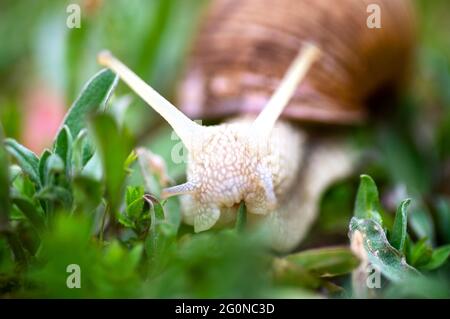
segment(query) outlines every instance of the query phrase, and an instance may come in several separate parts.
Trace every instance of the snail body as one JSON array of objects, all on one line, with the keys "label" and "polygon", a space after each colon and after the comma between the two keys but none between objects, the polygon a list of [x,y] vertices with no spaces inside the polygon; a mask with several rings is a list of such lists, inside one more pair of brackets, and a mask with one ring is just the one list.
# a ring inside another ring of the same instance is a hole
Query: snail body
[{"label": "snail body", "polygon": [[[182,197],[185,222],[194,225],[195,231],[207,230],[217,223],[222,224],[232,221],[235,214],[234,209],[241,201],[245,202],[247,211],[251,214],[266,215],[277,207],[280,199],[286,194],[294,182],[300,166],[303,137],[298,131],[288,124],[284,125],[280,124],[275,125],[269,137],[267,145],[260,145],[250,133],[254,118],[241,118],[233,122],[229,122],[215,127],[210,127],[211,131],[196,139],[199,144],[189,154],[187,177],[189,182],[199,187],[196,192]],[[294,147],[295,153],[289,148]]]},{"label": "snail body", "polygon": [[[187,183],[164,189],[163,196],[181,195],[184,222],[193,225],[196,232],[207,230],[216,225],[229,223],[236,217],[236,209],[240,202],[245,202],[250,222],[265,223],[269,229],[273,248],[279,251],[291,250],[299,243],[316,215],[321,194],[331,183],[350,174],[353,170],[359,153],[341,137],[330,134],[326,138],[314,139],[308,131],[293,122],[348,124],[360,123],[366,116],[365,101],[373,92],[385,86],[397,86],[406,66],[398,61],[405,61],[412,43],[408,0],[379,0],[384,18],[383,30],[366,29],[366,5],[370,1],[360,0],[343,0],[338,9],[330,1],[284,0],[215,0],[212,5],[198,39],[181,89],[180,102],[182,112],[161,96],[111,55],[105,53],[99,54],[99,62],[114,71],[170,124],[188,150]],[[192,118],[232,118],[219,125],[201,126],[189,119],[185,113]]]}]

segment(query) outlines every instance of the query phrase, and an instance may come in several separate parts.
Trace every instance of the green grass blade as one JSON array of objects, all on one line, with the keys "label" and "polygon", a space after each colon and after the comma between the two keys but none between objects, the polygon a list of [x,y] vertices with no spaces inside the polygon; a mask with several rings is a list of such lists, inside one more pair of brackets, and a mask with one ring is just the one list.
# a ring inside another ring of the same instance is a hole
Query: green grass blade
[{"label": "green grass blade", "polygon": [[45,172],[46,168],[46,164],[48,159],[52,154],[51,150],[45,149],[41,156],[39,160],[38,167],[39,175],[41,182],[42,186],[46,184],[47,177]]},{"label": "green grass blade", "polygon": [[402,252],[404,251],[405,242],[407,233],[407,209],[411,201],[410,199],[405,199],[399,206],[397,210],[395,218],[391,237],[390,238],[390,242],[392,246]]},{"label": "green grass blade", "polygon": [[63,161],[67,176],[70,176],[71,168],[71,156],[73,139],[69,128],[65,124],[57,136],[54,146],[54,153],[58,155]]},{"label": "green grass blade", "polygon": [[9,172],[9,162],[8,153],[6,149],[3,144],[3,139],[4,139],[2,127],[0,125],[0,229],[6,228],[9,218],[10,204],[9,183],[10,185]]},{"label": "green grass blade", "polygon": [[312,249],[289,255],[286,259],[304,268],[321,276],[328,277],[336,276],[349,273],[358,266],[359,260],[348,247],[327,247],[325,248]]},{"label": "green grass blade", "polygon": [[359,218],[372,219],[376,220],[378,223],[382,224],[382,221],[380,213],[381,208],[377,187],[375,183],[371,177],[367,175],[361,175],[360,182],[355,203],[354,216]]},{"label": "green grass blade", "polygon": [[34,203],[29,199],[25,197],[19,196],[15,196],[17,197],[13,197],[13,202],[26,217],[40,234],[45,227],[45,220],[44,216],[40,213]]},{"label": "green grass blade", "polygon": [[241,232],[245,230],[247,219],[247,214],[246,207],[244,202],[241,202],[239,207],[236,221],[235,228],[237,232]]},{"label": "green grass blade", "polygon": [[106,193],[107,198],[114,213],[117,208],[122,198],[123,189],[126,173],[124,165],[132,149],[132,143],[131,138],[127,135],[125,131],[120,130],[117,124],[112,116],[104,112],[93,117],[90,123],[90,130],[94,138],[98,153],[100,157],[103,169],[103,178],[105,179]]}]

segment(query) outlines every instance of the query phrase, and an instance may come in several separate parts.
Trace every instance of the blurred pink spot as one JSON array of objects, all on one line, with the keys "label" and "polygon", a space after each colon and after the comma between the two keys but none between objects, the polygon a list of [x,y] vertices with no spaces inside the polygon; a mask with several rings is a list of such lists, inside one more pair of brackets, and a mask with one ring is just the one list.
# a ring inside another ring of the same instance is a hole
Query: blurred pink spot
[{"label": "blurred pink spot", "polygon": [[24,129],[22,139],[24,145],[39,155],[45,148],[51,147],[52,143],[65,114],[65,104],[63,98],[54,92],[46,88],[34,87],[26,94],[24,113]]}]

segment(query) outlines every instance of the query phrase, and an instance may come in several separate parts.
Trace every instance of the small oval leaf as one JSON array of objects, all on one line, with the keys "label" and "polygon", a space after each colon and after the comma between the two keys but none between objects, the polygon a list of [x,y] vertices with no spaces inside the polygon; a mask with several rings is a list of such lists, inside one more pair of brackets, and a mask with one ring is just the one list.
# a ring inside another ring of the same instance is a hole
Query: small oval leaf
[{"label": "small oval leaf", "polygon": [[399,206],[397,210],[395,218],[390,242],[391,242],[392,246],[402,252],[404,251],[405,242],[407,233],[407,209],[411,201],[410,199],[405,199]]},{"label": "small oval leaf", "polygon": [[41,183],[39,175],[39,161],[37,156],[30,150],[13,139],[7,138],[4,143],[5,143],[5,147],[11,156],[16,160],[18,165],[22,168],[23,172],[28,175],[31,181],[36,184],[37,188],[41,187]]}]

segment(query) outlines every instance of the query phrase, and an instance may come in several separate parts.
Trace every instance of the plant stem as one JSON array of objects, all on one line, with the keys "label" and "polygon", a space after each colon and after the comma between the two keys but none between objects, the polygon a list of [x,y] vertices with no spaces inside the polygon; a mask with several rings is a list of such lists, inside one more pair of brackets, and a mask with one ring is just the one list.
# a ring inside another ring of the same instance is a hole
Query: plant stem
[{"label": "plant stem", "polygon": [[106,221],[106,216],[108,215],[109,211],[109,204],[106,204],[106,206],[102,217],[101,226],[99,237],[100,243],[103,244],[104,234],[105,225]]},{"label": "plant stem", "polygon": [[242,233],[246,226],[247,217],[246,212],[246,207],[244,202],[242,201],[240,204],[236,220],[235,228],[238,233]]},{"label": "plant stem", "polygon": [[27,263],[26,255],[24,250],[16,234],[12,233],[13,232],[8,231],[5,236],[9,245],[10,246],[14,256],[14,258],[18,265],[26,265]]}]

